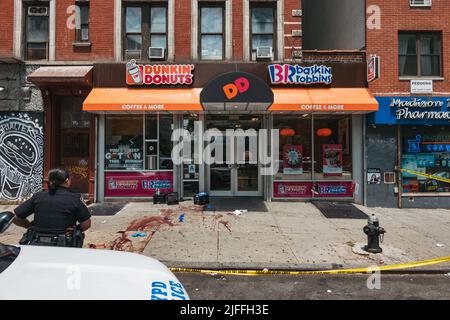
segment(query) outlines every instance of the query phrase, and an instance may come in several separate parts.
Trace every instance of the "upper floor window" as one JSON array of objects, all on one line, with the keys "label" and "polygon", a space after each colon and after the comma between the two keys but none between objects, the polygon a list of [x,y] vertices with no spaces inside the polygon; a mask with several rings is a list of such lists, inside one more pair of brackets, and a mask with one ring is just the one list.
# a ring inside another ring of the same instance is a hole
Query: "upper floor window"
[{"label": "upper floor window", "polygon": [[76,41],[79,42],[85,42],[89,41],[89,1],[77,1],[76,4],[78,7],[80,16],[78,21],[79,25],[77,25],[76,32]]},{"label": "upper floor window", "polygon": [[[276,41],[275,37],[276,33],[275,34],[276,27],[275,8],[272,3],[251,3],[251,21],[250,25],[251,29],[251,56],[252,60],[263,57],[273,59],[275,51],[275,45]],[[271,52],[271,55],[266,55]]]},{"label": "upper floor window", "polygon": [[48,59],[49,35],[49,5],[29,5],[25,6],[26,13],[25,26],[26,30],[25,35],[25,60],[44,60]]},{"label": "upper floor window", "polygon": [[199,34],[200,38],[199,55],[201,60],[224,60],[224,8],[223,4],[200,4],[200,30]]},{"label": "upper floor window", "polygon": [[441,53],[442,49],[441,44],[441,35],[438,33],[421,33],[401,32],[399,35],[399,76],[441,76]]},{"label": "upper floor window", "polygon": [[124,37],[124,55],[125,59],[131,59],[146,60],[150,58],[155,59],[165,59],[167,46],[167,7],[160,4],[146,4],[138,5],[134,4],[125,6]]}]

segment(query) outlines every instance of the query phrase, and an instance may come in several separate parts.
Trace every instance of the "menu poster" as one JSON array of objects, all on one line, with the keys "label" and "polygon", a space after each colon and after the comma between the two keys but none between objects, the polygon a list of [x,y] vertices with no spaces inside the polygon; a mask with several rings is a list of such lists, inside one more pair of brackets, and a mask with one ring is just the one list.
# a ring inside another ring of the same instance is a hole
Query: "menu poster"
[{"label": "menu poster", "polygon": [[303,147],[300,145],[283,145],[283,174],[303,174],[303,166],[302,162],[303,156]]},{"label": "menu poster", "polygon": [[341,144],[323,144],[323,174],[326,176],[342,176],[343,170],[342,164],[343,162],[343,152]]},{"label": "menu poster", "polygon": [[105,156],[106,165],[108,169],[142,169],[143,162],[142,149],[141,147],[132,147],[129,145],[118,145],[116,146],[107,146]]}]

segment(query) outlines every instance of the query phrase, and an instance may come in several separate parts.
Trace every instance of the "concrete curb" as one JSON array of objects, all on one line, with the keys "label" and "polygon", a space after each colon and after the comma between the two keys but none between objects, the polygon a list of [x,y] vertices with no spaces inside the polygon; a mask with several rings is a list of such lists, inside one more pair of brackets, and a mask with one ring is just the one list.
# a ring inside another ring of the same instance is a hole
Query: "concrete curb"
[{"label": "concrete curb", "polygon": [[[370,265],[332,264],[328,263],[318,264],[296,264],[274,263],[259,263],[237,262],[220,263],[214,262],[193,262],[169,261],[159,260],[169,268],[183,268],[209,270],[261,270],[266,269],[270,270],[291,271],[319,271],[344,269],[365,268],[369,267]],[[408,268],[396,270],[383,271],[383,273],[397,273],[407,274],[411,273],[434,274],[446,274],[450,273],[450,263],[443,263],[435,266],[412,268]]]}]

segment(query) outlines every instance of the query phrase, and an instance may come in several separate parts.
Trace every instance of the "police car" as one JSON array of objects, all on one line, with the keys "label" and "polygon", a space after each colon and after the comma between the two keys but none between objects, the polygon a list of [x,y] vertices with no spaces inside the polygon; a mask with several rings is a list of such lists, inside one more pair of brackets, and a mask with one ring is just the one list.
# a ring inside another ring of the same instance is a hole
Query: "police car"
[{"label": "police car", "polygon": [[[50,299],[65,300],[78,299],[119,300],[186,300],[190,298],[181,283],[169,269],[157,260],[137,254],[106,250],[100,250],[35,246],[13,246],[0,244],[0,300],[7,299]],[[4,232],[10,225],[14,215],[10,213],[0,213],[0,233]]]}]

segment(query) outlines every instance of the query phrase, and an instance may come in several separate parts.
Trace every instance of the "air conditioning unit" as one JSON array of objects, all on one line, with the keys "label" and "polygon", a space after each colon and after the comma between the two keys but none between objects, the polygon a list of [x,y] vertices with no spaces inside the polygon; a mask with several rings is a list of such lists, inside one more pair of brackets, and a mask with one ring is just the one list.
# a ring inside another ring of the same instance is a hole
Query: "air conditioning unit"
[{"label": "air conditioning unit", "polygon": [[149,47],[149,58],[152,59],[164,59],[165,57],[165,48],[161,47]]},{"label": "air conditioning unit", "polygon": [[38,6],[32,6],[28,7],[28,16],[48,16],[48,7]]},{"label": "air conditioning unit", "polygon": [[272,59],[273,53],[273,48],[271,47],[257,47],[256,58],[259,59]]},{"label": "air conditioning unit", "polygon": [[410,6],[413,7],[431,7],[432,5],[432,0],[410,0]]},{"label": "air conditioning unit", "polygon": [[133,60],[131,59],[137,60],[141,60],[141,50],[125,50],[125,60]]}]

